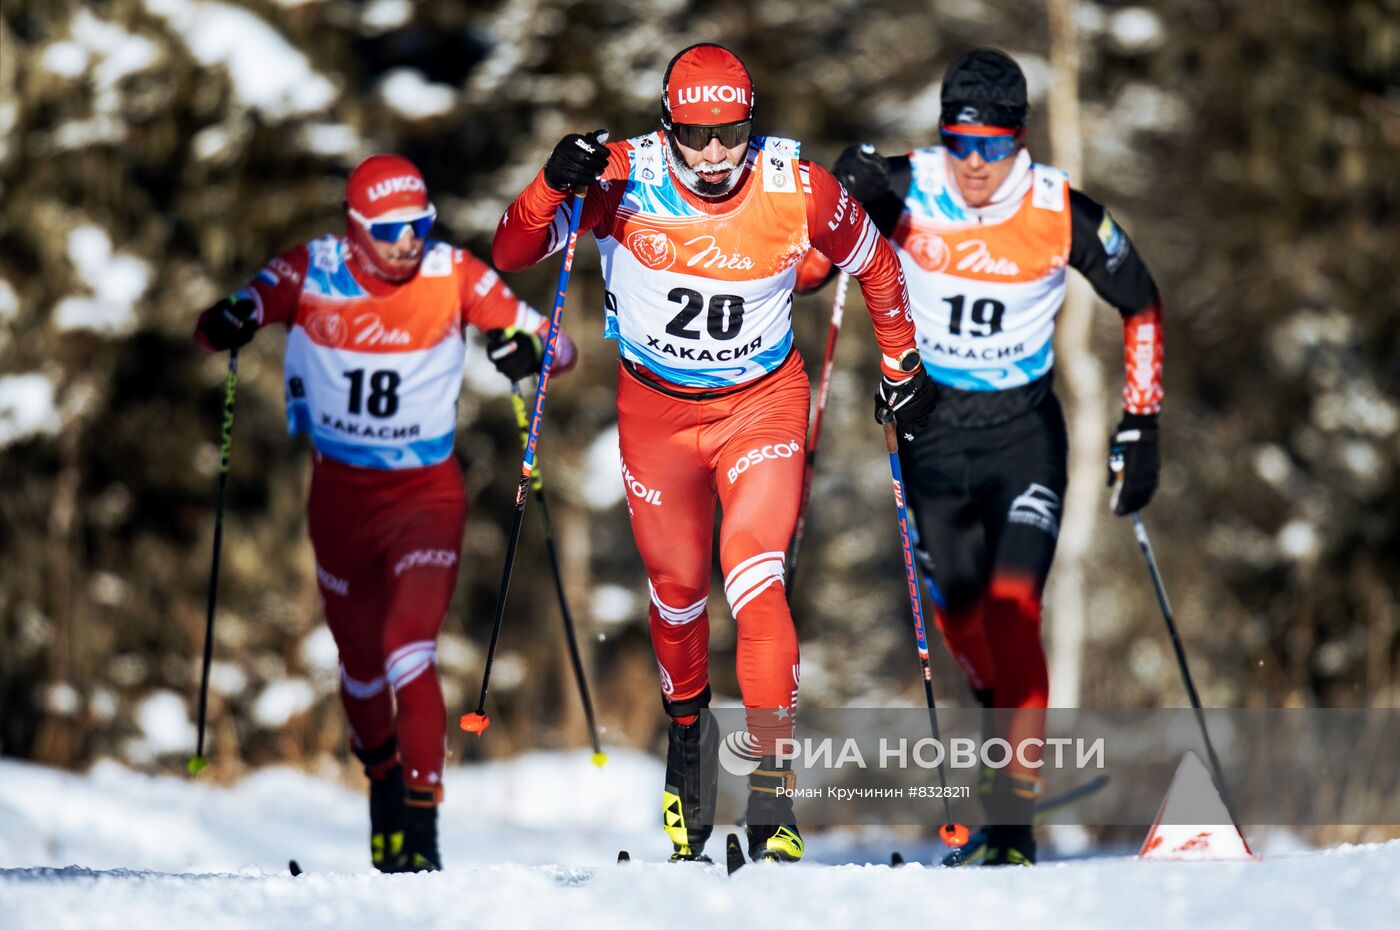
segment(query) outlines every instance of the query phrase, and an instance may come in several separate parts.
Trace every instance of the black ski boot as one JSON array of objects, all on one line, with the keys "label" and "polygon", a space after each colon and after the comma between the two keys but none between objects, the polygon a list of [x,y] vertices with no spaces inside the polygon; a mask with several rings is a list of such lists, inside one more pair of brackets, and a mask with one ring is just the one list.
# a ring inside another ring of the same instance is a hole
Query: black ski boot
[{"label": "black ski boot", "polygon": [[401,765],[394,761],[391,767],[385,768],[397,755],[397,742],[392,738],[386,744],[374,750],[354,749],[355,754],[364,764],[366,774],[369,778],[370,840],[372,866],[382,872],[397,872],[403,869],[404,824],[405,790]]},{"label": "black ski boot", "polygon": [[796,784],[796,778],[788,763],[780,763],[771,755],[762,758],[757,769],[748,776],[749,793],[745,819],[749,858],[754,861],[796,862],[803,857],[806,848],[796,824],[791,794]]},{"label": "black ski boot", "polygon": [[987,830],[987,839],[984,855],[980,863],[985,866],[1013,865],[1028,866],[1036,864],[1036,842],[1033,829],[1030,825],[992,825]]},{"label": "black ski boot", "polygon": [[1036,863],[1036,842],[1033,829],[1035,804],[1040,794],[1040,780],[1009,774],[1003,769],[996,777],[989,799],[989,810],[991,825],[987,827],[985,853],[980,862],[987,866],[1012,865],[1030,866]]},{"label": "black ski boot", "polygon": [[[663,794],[663,827],[674,848],[671,861],[712,861],[702,851],[712,832],[715,818],[718,774],[718,724],[708,708],[710,693],[708,687],[699,697],[683,702],[665,702],[667,711],[672,717],[669,730],[665,786]],[[677,723],[675,717],[695,717],[689,725]]]},{"label": "black ski boot", "polygon": [[402,872],[434,872],[442,870],[442,859],[439,851],[437,826],[438,812],[436,791],[408,788],[406,792],[405,821]]}]

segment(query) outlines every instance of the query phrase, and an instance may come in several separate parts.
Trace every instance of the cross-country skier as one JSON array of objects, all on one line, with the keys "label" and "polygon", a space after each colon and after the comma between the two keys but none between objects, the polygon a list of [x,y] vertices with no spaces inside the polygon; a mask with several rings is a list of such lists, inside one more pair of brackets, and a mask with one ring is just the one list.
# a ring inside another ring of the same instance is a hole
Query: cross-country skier
[{"label": "cross-country skier", "polygon": [[[1049,678],[1040,636],[1041,598],[1056,545],[1066,480],[1067,437],[1061,408],[1051,388],[1054,324],[1065,293],[1067,267],[1075,267],[1124,318],[1124,413],[1111,439],[1110,474],[1122,474],[1113,509],[1122,516],[1147,505],[1158,481],[1157,420],[1162,398],[1162,311],[1155,283],[1128,238],[1103,206],[1071,186],[1064,172],[1033,162],[1023,142],[1029,112],[1025,79],[1018,65],[1003,52],[983,47],[962,56],[947,69],[941,88],[940,144],[884,159],[867,146],[846,149],[834,172],[893,244],[906,276],[924,365],[942,393],[931,427],[901,449],[906,486],[933,575],[947,603],[935,613],[945,640],[983,706],[1003,708],[997,728],[1005,738],[1043,737]],[[1030,864],[1036,860],[1031,812],[1042,783],[1035,770],[1015,763],[999,773],[985,796],[991,820],[985,863]]]},{"label": "cross-country skier", "polygon": [[[314,449],[308,520],[321,598],[340,656],[341,698],[350,723],[352,747],[370,779],[371,859],[384,872],[440,870],[436,823],[445,753],[445,705],[436,668],[436,641],[454,590],[467,505],[453,448],[468,324],[488,332],[488,355],[501,372],[515,381],[538,372],[548,321],[512,293],[489,266],[465,251],[427,237],[436,217],[422,175],[408,159],[380,153],[363,161],[348,178],[345,195],[346,235],[326,235],[274,257],[248,285],[203,312],[197,324],[195,341],[209,351],[238,349],[269,323],[287,325],[285,384],[290,431],[309,433]],[[561,333],[555,370],[566,370],[574,363],[574,345]]]},{"label": "cross-country skier", "polygon": [[649,579],[651,636],[660,666],[663,704],[671,719],[663,821],[678,860],[700,858],[715,816],[717,725],[709,710],[708,644],[711,541],[716,497],[721,505],[720,558],[726,595],[738,629],[737,674],[759,763],[750,779],[746,821],[750,857],[794,861],[805,851],[790,801],[776,790],[793,783],[793,772],[773,758],[773,740],[791,735],[798,685],[798,645],[784,590],[784,557],[798,512],[810,392],[790,324],[792,294],[799,258],[814,247],[860,281],[883,356],[876,409],[890,408],[906,429],[927,419],[936,391],[919,361],[898,261],[860,207],[824,169],[798,157],[798,142],[753,134],[754,87],[747,69],[733,53],[714,44],[697,44],[674,56],[663,76],[660,131],[608,144],[603,130],[563,137],[538,175],[502,216],[492,253],[500,268],[513,271],[539,261],[565,244],[569,191],[587,188],[581,228],[595,232],[606,282],[605,335],[619,343],[618,407],[621,460],[633,531]]}]

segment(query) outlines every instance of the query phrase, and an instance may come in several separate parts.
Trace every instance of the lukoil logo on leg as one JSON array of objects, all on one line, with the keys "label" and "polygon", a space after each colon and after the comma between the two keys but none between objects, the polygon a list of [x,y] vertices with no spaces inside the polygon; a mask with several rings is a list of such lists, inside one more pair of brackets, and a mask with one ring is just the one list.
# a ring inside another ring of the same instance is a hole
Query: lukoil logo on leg
[{"label": "lukoil logo on leg", "polygon": [[621,469],[624,483],[629,493],[654,506],[662,506],[662,497],[660,489],[649,488],[633,476],[625,461],[621,461]]}]

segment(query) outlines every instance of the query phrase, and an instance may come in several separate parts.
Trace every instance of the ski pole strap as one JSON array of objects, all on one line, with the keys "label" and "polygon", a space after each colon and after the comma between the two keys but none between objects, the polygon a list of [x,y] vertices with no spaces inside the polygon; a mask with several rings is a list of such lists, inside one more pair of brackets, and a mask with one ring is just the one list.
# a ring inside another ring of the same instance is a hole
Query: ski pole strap
[{"label": "ski pole strap", "polygon": [[523,507],[525,490],[534,468],[543,410],[556,350],[567,289],[572,267],[586,192],[586,188],[576,191],[570,207],[569,232],[559,276],[533,405],[530,412],[530,420],[522,466],[522,478],[517,497],[517,507]]}]

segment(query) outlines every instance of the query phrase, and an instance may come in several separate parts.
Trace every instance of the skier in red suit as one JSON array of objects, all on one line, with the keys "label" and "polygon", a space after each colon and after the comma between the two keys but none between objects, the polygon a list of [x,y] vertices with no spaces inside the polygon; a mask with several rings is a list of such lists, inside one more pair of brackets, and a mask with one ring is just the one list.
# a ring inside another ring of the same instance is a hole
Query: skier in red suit
[{"label": "skier in red suit", "polygon": [[[310,434],[314,450],[308,521],[321,597],[340,655],[341,698],[350,722],[352,747],[370,779],[371,858],[375,868],[385,872],[438,870],[437,805],[441,802],[447,716],[436,666],[436,641],[455,587],[467,503],[453,449],[468,324],[488,333],[488,354],[497,368],[514,381],[538,372],[547,320],[512,294],[493,269],[469,253],[427,237],[436,217],[422,175],[410,161],[395,155],[372,155],[349,176],[345,193],[346,235],[325,235],[274,257],[247,285],[201,314],[194,339],[209,352],[238,349],[263,326],[279,322],[287,327],[285,386],[290,430]],[[561,333],[555,370],[567,370],[576,359],[573,344]]]},{"label": "skier in red suit", "polygon": [[663,704],[671,719],[663,823],[678,859],[700,858],[714,820],[717,726],[710,712],[708,599],[715,500],[723,507],[719,546],[725,593],[738,628],[737,671],[758,766],[752,775],[746,820],[750,857],[791,861],[805,852],[788,796],[794,774],[774,757],[774,741],[791,735],[799,678],[798,642],[784,591],[784,558],[799,508],[810,394],[791,328],[791,302],[799,259],[817,248],[860,282],[882,354],[877,409],[890,409],[907,430],[927,419],[936,395],[919,359],[899,262],[861,207],[826,170],[800,157],[797,141],[753,134],[754,86],[741,60],[723,47],[700,43],[677,54],[663,76],[661,130],[607,144],[605,131],[567,135],[500,220],[492,256],[502,270],[523,269],[561,248],[567,235],[569,191],[587,188],[580,228],[595,233],[606,284],[606,336],[619,342],[618,404],[622,467],[633,531],[649,579],[651,636],[660,667]]}]

